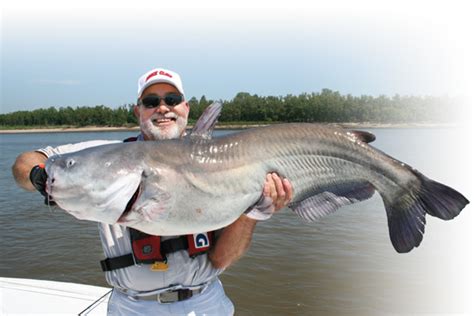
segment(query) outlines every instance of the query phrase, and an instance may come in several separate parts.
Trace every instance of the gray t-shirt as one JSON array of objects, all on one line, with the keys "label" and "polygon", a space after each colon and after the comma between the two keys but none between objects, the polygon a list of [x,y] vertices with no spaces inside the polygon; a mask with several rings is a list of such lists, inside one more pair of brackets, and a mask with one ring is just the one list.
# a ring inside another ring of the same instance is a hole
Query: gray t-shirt
[{"label": "gray t-shirt", "polygon": [[[217,277],[224,270],[214,268],[206,253],[193,258],[189,257],[187,250],[182,250],[167,255],[168,263],[168,269],[165,271],[150,271],[150,265],[136,265],[124,268],[106,272],[106,280],[112,286],[132,294],[142,294],[148,292],[154,292],[174,285],[193,286],[204,284],[211,281]],[[132,253],[129,229],[120,225],[110,225],[99,222],[99,232],[104,253],[107,258],[111,258]],[[68,144],[55,147],[48,147],[36,150],[49,157],[56,154],[61,154],[68,153],[91,147],[115,143],[119,143],[122,141],[99,140],[94,141],[89,141],[73,144]],[[175,236],[167,236],[161,238],[164,240],[177,237]]]}]

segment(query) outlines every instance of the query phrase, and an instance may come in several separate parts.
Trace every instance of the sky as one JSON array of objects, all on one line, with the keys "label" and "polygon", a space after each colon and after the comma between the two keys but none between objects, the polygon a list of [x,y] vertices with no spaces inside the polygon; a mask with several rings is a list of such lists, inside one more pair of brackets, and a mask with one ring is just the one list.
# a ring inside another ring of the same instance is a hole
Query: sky
[{"label": "sky", "polygon": [[315,2],[310,6],[305,1],[272,1],[271,6],[255,5],[256,1],[225,2],[209,1],[182,1],[178,4],[156,1],[115,1],[113,6],[89,0],[67,5],[62,2],[45,0],[40,2],[4,1],[1,8],[1,113],[46,107],[106,105],[113,108],[136,101],[137,80],[143,73],[158,66],[177,71],[182,77],[186,96],[229,100],[242,91],[260,95],[281,95],[317,92],[325,88],[353,95],[402,95],[471,96],[474,49],[472,43],[474,24],[470,15],[468,1],[447,1],[437,4],[426,1],[356,1],[333,1]]}]

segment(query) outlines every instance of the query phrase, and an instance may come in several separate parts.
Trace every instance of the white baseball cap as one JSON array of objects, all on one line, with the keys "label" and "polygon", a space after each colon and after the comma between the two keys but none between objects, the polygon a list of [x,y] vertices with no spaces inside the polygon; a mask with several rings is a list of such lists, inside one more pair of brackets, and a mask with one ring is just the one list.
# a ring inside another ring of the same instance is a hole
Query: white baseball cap
[{"label": "white baseball cap", "polygon": [[154,84],[159,83],[167,83],[173,85],[184,97],[184,91],[182,83],[180,76],[176,73],[172,71],[165,69],[161,68],[157,68],[147,72],[140,77],[138,81],[138,98],[140,98],[144,90],[148,87]]}]

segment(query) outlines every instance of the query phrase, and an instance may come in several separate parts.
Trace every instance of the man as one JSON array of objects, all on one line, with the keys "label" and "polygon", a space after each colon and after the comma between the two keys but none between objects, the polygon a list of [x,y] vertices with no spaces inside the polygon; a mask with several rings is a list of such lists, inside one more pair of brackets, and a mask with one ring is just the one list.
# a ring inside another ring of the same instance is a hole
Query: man
[{"label": "man", "polygon": [[[262,202],[230,225],[217,232],[205,232],[199,236],[200,247],[196,246],[196,235],[159,237],[145,234],[136,230],[118,225],[98,224],[103,248],[107,259],[101,262],[107,281],[114,289],[109,302],[108,311],[109,315],[145,315],[149,314],[166,315],[203,315],[231,315],[235,311],[232,303],[227,297],[217,276],[242,256],[249,246],[257,219],[268,218],[272,213],[288,204],[292,196],[292,189],[288,180],[282,180],[275,174],[268,174],[263,187]],[[186,102],[180,76],[175,72],[164,69],[154,69],[141,76],[138,82],[138,101],[133,110],[139,121],[141,133],[134,141],[160,140],[178,138],[184,136],[190,105]],[[41,166],[49,156],[74,151],[93,146],[109,143],[114,141],[91,141],[61,146],[55,148],[49,147],[21,154],[17,159],[13,167],[13,173],[18,185],[27,190],[36,189],[48,198],[45,189],[46,173]],[[261,210],[269,201],[273,203],[263,214]]]}]

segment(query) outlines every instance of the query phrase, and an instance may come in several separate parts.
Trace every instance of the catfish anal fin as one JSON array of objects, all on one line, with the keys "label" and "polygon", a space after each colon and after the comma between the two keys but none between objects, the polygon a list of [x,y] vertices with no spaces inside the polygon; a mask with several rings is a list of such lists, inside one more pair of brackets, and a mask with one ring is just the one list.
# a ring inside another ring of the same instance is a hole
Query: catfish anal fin
[{"label": "catfish anal fin", "polygon": [[321,218],[335,211],[342,206],[353,204],[368,199],[373,196],[375,191],[373,186],[367,182],[351,182],[336,186],[326,188],[323,192],[313,195],[301,201],[289,203],[289,206],[297,215],[310,222],[316,221]]}]

